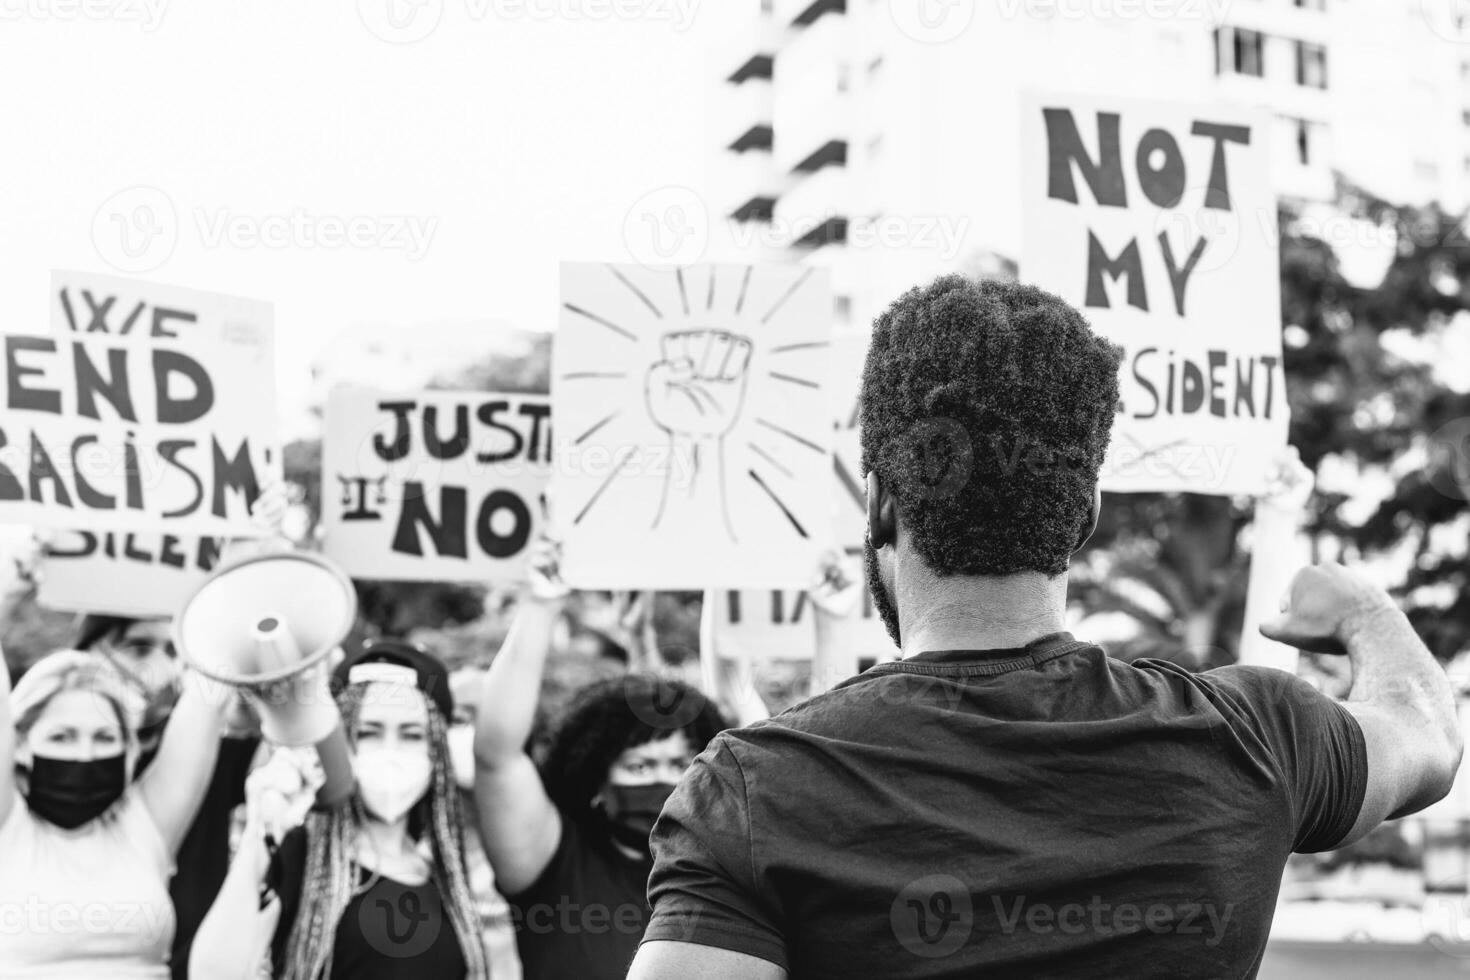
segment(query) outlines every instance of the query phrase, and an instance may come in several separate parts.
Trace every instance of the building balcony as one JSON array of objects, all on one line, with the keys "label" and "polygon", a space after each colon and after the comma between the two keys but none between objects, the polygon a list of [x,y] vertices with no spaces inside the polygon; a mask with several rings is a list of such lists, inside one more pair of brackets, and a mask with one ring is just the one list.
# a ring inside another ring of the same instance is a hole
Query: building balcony
[{"label": "building balcony", "polygon": [[752,150],[771,150],[773,138],[773,95],[771,82],[765,80],[751,79],[736,86],[722,86],[715,118],[726,121],[726,147],[737,152]]},{"label": "building balcony", "polygon": [[781,41],[780,32],[772,15],[766,12],[752,11],[751,16],[729,32],[722,40],[721,46],[728,54],[724,61],[723,76],[730,83],[739,85],[752,80],[769,80],[772,76],[774,58]]},{"label": "building balcony", "polygon": [[846,0],[776,0],[774,7],[775,22],[783,27],[805,27],[817,22],[826,14],[843,14],[846,10]]},{"label": "building balcony", "polygon": [[711,208],[721,216],[738,222],[771,220],[775,205],[780,195],[784,181],[775,167],[770,153],[762,151],[723,154],[718,162],[715,185],[719,190]]},{"label": "building balcony", "polygon": [[772,217],[773,226],[788,247],[805,249],[838,244],[845,241],[850,208],[850,176],[844,167],[828,167],[797,179],[776,202]]}]

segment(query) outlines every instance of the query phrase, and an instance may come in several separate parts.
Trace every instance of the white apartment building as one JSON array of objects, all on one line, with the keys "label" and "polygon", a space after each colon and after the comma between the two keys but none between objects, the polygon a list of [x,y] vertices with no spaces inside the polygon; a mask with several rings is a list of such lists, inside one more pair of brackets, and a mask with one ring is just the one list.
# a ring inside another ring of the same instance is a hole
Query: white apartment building
[{"label": "white apartment building", "polygon": [[946,270],[977,270],[1020,251],[1018,96],[1022,90],[1097,91],[1156,98],[1215,101],[1264,106],[1275,115],[1273,181],[1281,198],[1325,202],[1333,196],[1335,171],[1387,200],[1464,208],[1470,188],[1470,33],[1453,20],[1453,4],[1429,0],[723,0],[745,4],[739,27],[726,37],[712,83],[711,211],[714,258],[803,260],[832,267],[839,319],[860,329],[902,288]]}]

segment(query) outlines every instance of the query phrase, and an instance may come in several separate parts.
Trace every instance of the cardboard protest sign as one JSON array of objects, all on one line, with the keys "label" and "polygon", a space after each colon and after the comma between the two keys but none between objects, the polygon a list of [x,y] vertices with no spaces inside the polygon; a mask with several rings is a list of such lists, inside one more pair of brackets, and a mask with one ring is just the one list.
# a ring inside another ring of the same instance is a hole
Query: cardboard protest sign
[{"label": "cardboard protest sign", "polygon": [[[715,653],[722,657],[758,663],[773,660],[811,660],[815,651],[816,633],[813,618],[821,614],[809,601],[804,590],[707,591],[703,600],[711,606]],[[866,504],[860,468],[857,429],[838,431],[833,456],[835,483],[833,518],[833,537],[861,577]],[[862,585],[858,606],[850,615],[830,620],[832,652],[842,660],[830,666],[843,676],[859,673],[875,663],[897,658],[899,653],[878,617],[866,586]],[[808,579],[815,577],[816,567],[809,569]]]},{"label": "cardboard protest sign", "polygon": [[1023,191],[1022,279],[1055,293],[1079,309],[1097,330],[1126,351],[1120,372],[1121,400],[1101,481],[1104,490],[1257,494],[1264,490],[1269,459],[1286,443],[1288,415],[1282,360],[1275,200],[1269,184],[1268,117],[1263,111],[1073,95],[1030,95],[1022,100]]},{"label": "cardboard protest sign", "polygon": [[53,274],[50,335],[4,335],[3,418],[0,422],[0,521],[85,530],[136,530],[190,535],[255,534],[248,509],[263,483],[279,474],[280,456],[276,444],[274,365],[271,306],[260,302],[193,290],[75,272]]},{"label": "cardboard protest sign", "polygon": [[205,580],[218,562],[227,539],[187,537],[156,533],[99,533],[70,531],[57,533],[48,544],[39,566],[38,603],[53,610],[99,613],[140,618],[173,616]]},{"label": "cardboard protest sign", "polygon": [[392,393],[345,386],[329,393],[323,454],[324,551],[354,577],[380,580],[512,582],[524,577],[526,549],[540,531],[553,442],[547,396],[443,391]]},{"label": "cardboard protest sign", "polygon": [[564,572],[570,584],[583,588],[797,587],[803,585],[829,542],[830,432],[826,387],[833,306],[826,271],[804,266],[699,265],[665,272],[639,266],[568,263],[562,266],[560,328],[553,345],[553,404],[560,438],[552,492],[565,541]]}]

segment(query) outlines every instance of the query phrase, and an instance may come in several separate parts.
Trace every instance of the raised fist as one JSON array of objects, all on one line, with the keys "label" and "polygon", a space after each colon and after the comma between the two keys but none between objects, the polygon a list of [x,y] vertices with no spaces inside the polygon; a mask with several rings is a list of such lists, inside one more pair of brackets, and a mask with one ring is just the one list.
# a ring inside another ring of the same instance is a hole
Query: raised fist
[{"label": "raised fist", "polygon": [[739,416],[748,382],[748,368],[753,345],[748,338],[722,330],[701,329],[666,333],[661,339],[662,359],[649,367],[645,380],[645,392],[649,413],[656,425],[673,435],[694,438],[721,437],[731,430]]},{"label": "raised fist", "polygon": [[1283,601],[1281,616],[1260,626],[1261,633],[1270,639],[1307,651],[1322,653],[1342,654],[1347,652],[1346,641],[1368,620],[1380,614],[1398,614],[1397,608],[1389,596],[1360,573],[1335,563],[1303,567],[1295,576]]}]

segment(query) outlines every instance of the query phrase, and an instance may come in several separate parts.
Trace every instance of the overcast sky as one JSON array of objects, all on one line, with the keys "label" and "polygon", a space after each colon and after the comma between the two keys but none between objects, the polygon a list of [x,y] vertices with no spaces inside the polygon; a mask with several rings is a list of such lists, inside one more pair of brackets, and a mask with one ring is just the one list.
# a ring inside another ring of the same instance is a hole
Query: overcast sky
[{"label": "overcast sky", "polygon": [[0,322],[6,332],[45,331],[48,270],[73,267],[262,298],[275,303],[283,409],[293,415],[304,398],[309,360],[333,336],[358,326],[503,319],[516,326],[548,330],[554,322],[559,258],[630,260],[623,227],[638,199],[671,185],[699,187],[708,150],[702,126],[709,69],[704,51],[736,4],[693,0],[583,0],[530,0],[370,0],[336,3],[96,0],[0,0],[0,124]]}]

